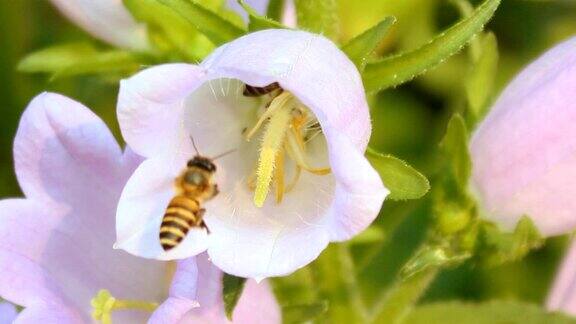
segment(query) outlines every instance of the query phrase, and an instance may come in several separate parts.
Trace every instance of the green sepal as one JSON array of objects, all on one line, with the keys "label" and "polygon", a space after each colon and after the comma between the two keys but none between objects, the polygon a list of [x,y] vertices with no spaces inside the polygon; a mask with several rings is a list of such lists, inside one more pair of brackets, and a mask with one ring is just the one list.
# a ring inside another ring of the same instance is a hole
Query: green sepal
[{"label": "green sepal", "polygon": [[270,0],[268,3],[266,15],[269,18],[276,21],[281,21],[284,7],[285,3],[285,0]]},{"label": "green sepal", "polygon": [[497,40],[494,34],[490,32],[479,35],[478,44],[478,56],[475,60],[465,82],[465,87],[468,104],[469,109],[475,121],[482,117],[486,111],[493,92],[497,70],[499,57]]},{"label": "green sepal", "polygon": [[339,26],[338,5],[337,0],[294,0],[299,28],[323,35],[333,40],[337,40],[339,33]]},{"label": "green sepal", "polygon": [[215,46],[208,39],[179,14],[173,10],[155,0],[122,0],[125,6],[136,20],[147,24],[149,38],[155,46],[157,50],[164,54],[173,55],[173,52],[177,52],[184,58],[191,61],[200,61],[212,51]]},{"label": "green sepal", "polygon": [[242,294],[247,279],[227,274],[224,274],[222,281],[223,283],[223,299],[225,311],[227,318],[232,321],[233,312]]},{"label": "green sepal", "polygon": [[531,251],[541,247],[544,243],[544,239],[539,233],[532,220],[528,216],[523,216],[517,224],[513,233],[508,233],[500,231],[493,223],[483,223],[480,228],[478,252],[480,263],[488,267],[497,266],[505,263],[519,260],[526,256]]},{"label": "green sepal", "polygon": [[454,114],[448,123],[446,133],[440,144],[447,161],[450,175],[458,186],[459,192],[466,192],[471,172],[472,164],[468,146],[468,133],[466,124],[463,118],[458,114]]},{"label": "green sepal", "polygon": [[368,148],[366,156],[372,165],[380,175],[385,186],[390,192],[387,198],[394,200],[401,200],[418,199],[425,195],[430,190],[430,184],[427,178],[418,171],[402,160],[390,155],[383,154],[376,151],[374,149]]},{"label": "green sepal", "polygon": [[293,305],[282,306],[282,311],[283,323],[288,324],[293,324],[306,323],[315,319],[326,313],[328,309],[328,301],[323,301],[321,302],[307,304]]},{"label": "green sepal", "polygon": [[96,48],[89,43],[83,42],[78,43],[72,43],[56,45],[33,52],[25,56],[19,63],[17,67],[17,71],[28,73],[54,73],[76,62],[81,61],[84,57],[93,55],[98,52]]},{"label": "green sepal", "polygon": [[464,19],[436,37],[432,41],[413,51],[389,57],[373,63],[369,63],[364,70],[363,77],[365,87],[367,91],[377,91],[396,86],[411,80],[417,76],[431,69],[459,51],[465,45],[479,32],[483,29],[484,25],[489,21],[500,4],[500,0],[485,0],[474,12],[470,17]]},{"label": "green sepal", "polygon": [[287,28],[280,23],[259,14],[256,10],[251,7],[243,0],[238,0],[238,2],[248,14],[249,18],[248,29],[249,32],[252,32],[260,30],[271,29],[280,29]]},{"label": "green sepal", "polygon": [[201,5],[197,2],[192,0],[156,0],[172,9],[184,18],[197,30],[203,34],[215,44],[218,45],[228,42],[245,34],[245,30],[239,27],[232,22],[221,15]]},{"label": "green sepal", "polygon": [[491,301],[483,303],[466,303],[454,301],[452,302],[443,302],[427,304],[416,307],[405,319],[404,324],[440,324],[451,323],[484,324],[505,323],[514,324],[575,324],[576,320],[563,314],[548,312],[542,306],[516,301]]},{"label": "green sepal", "polygon": [[471,257],[471,254],[467,253],[452,253],[446,248],[439,246],[434,246],[426,245],[419,250],[404,266],[401,270],[400,274],[404,281],[405,280],[417,274],[431,269],[456,265]]},{"label": "green sepal", "polygon": [[374,26],[353,38],[346,44],[341,47],[341,48],[354,63],[360,71],[363,71],[369,57],[370,57],[386,35],[391,25],[395,24],[396,18],[391,16],[385,18]]}]

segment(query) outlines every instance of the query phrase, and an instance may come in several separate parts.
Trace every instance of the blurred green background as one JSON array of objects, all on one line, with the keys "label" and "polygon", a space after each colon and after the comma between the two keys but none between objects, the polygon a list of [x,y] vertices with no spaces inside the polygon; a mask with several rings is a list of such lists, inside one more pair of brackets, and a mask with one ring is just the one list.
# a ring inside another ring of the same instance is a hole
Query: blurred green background
[{"label": "blurred green background", "polygon": [[[32,97],[43,91],[59,92],[78,100],[91,108],[106,121],[115,134],[119,134],[115,114],[117,84],[95,77],[85,76],[51,82],[48,76],[23,74],[16,70],[17,62],[28,53],[58,43],[89,40],[106,48],[60,15],[47,0],[0,0],[0,103],[0,197],[20,196],[12,165],[12,144],[20,114]],[[370,98],[374,127],[372,144],[381,151],[397,155],[425,173],[434,182],[437,169],[437,145],[444,131],[447,118],[464,105],[464,89],[461,81],[469,68],[467,52],[463,51],[426,75],[396,89],[387,91]],[[566,238],[555,238],[523,260],[494,269],[484,269],[470,263],[443,272],[425,296],[424,301],[457,299],[474,300],[503,299],[522,300],[540,303],[544,300],[566,242]],[[497,74],[497,88],[501,89],[521,68],[548,48],[576,33],[576,1],[552,1],[504,0],[488,28],[496,34],[500,51],[500,62]],[[422,240],[431,216],[429,197],[413,202],[397,203],[387,202],[376,224],[385,234],[378,239],[353,243],[353,255],[363,296],[368,305],[375,302],[397,275],[398,270]],[[379,51],[381,55],[416,48],[461,17],[453,4],[446,0],[340,0],[341,40],[346,40],[376,23],[385,15],[397,16],[397,23]],[[339,277],[345,278],[353,274],[337,272],[322,266],[330,263],[339,245],[332,245],[313,266],[297,272],[290,277],[274,280],[280,300],[291,303],[326,298],[335,310],[340,305],[346,305],[344,287],[330,285],[342,285],[346,281],[330,279]],[[316,282],[319,276],[323,282],[313,291],[304,288],[308,282]]]}]

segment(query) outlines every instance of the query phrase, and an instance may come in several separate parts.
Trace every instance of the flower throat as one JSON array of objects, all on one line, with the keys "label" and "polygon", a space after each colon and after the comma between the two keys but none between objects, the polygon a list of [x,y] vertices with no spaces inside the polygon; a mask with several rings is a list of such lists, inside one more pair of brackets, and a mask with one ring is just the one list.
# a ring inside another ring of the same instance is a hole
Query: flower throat
[{"label": "flower throat", "polygon": [[[330,168],[315,168],[309,165],[306,154],[306,144],[321,132],[320,126],[308,108],[301,104],[293,94],[281,88],[278,83],[273,83],[264,87],[254,87],[247,84],[244,90],[244,96],[253,97],[262,97],[266,96],[270,98],[254,126],[245,133],[245,140],[250,141],[259,130],[264,127],[258,162],[255,172],[248,182],[250,188],[254,190],[254,204],[258,207],[262,207],[270,190],[270,186],[274,184],[275,190],[276,202],[281,204],[284,194],[293,189],[299,178],[302,170],[319,175],[325,175],[330,173]],[[284,165],[287,157],[295,163],[295,173],[290,183],[285,184]]]}]

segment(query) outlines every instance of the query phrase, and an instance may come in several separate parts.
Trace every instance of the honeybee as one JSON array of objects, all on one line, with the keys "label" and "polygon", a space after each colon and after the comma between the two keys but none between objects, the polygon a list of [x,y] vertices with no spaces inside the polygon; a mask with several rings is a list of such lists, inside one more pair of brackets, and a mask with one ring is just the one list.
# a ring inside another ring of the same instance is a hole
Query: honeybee
[{"label": "honeybee", "polygon": [[267,85],[263,87],[257,87],[246,84],[243,93],[244,96],[249,97],[259,97],[270,93],[276,90],[283,90],[277,82],[274,82],[274,83]]},{"label": "honeybee", "polygon": [[203,219],[206,210],[202,206],[203,203],[215,197],[219,192],[218,187],[214,180],[214,176],[216,171],[216,166],[213,161],[218,158],[232,152],[231,150],[212,159],[203,156],[199,154],[193,139],[191,138],[196,154],[192,159],[188,161],[186,167],[179,176],[175,179],[175,185],[177,189],[177,193],[170,201],[164,214],[160,228],[159,238],[162,247],[165,251],[169,251],[179,245],[186,236],[190,229],[195,228],[204,228],[209,234],[210,232]]}]

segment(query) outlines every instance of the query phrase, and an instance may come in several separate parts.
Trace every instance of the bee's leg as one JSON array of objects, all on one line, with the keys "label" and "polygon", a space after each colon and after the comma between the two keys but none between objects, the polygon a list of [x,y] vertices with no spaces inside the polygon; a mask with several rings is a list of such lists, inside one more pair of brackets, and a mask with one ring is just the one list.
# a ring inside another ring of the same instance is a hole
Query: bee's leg
[{"label": "bee's leg", "polygon": [[212,194],[210,198],[212,198],[216,196],[219,193],[219,189],[217,184],[214,184],[212,187]]},{"label": "bee's leg", "polygon": [[206,210],[205,208],[200,208],[202,209],[199,209],[197,214],[199,219],[201,220],[198,226],[205,229],[206,230],[209,235],[210,233],[210,231],[205,222],[203,218],[204,214],[205,214]]}]

